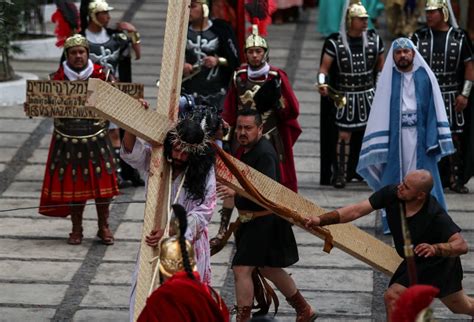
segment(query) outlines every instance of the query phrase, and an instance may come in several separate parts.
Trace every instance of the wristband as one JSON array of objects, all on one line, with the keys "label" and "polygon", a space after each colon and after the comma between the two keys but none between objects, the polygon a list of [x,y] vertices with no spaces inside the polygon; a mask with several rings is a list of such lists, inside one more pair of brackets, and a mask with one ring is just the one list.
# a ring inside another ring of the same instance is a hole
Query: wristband
[{"label": "wristband", "polygon": [[340,223],[340,215],[338,211],[337,210],[326,213],[322,214],[324,215],[319,216],[320,222],[320,226],[324,226],[329,225],[336,224]]},{"label": "wristband", "polygon": [[435,255],[438,256],[443,257],[447,257],[451,256],[452,251],[452,247],[450,243],[448,241],[447,243],[443,243],[435,244],[433,245],[435,249]]},{"label": "wristband", "polygon": [[327,85],[327,76],[323,73],[319,73],[318,76],[317,83],[319,86],[323,86]]},{"label": "wristband", "polygon": [[227,66],[228,64],[228,62],[226,58],[222,57],[217,57],[218,61],[218,65],[223,66]]},{"label": "wristband", "polygon": [[140,44],[141,40],[141,37],[139,32],[135,31],[133,33],[132,31],[130,35],[132,43],[135,44]]},{"label": "wristband", "polygon": [[461,95],[467,98],[469,97],[471,92],[472,86],[473,81],[469,80],[465,80],[463,86],[462,90]]}]

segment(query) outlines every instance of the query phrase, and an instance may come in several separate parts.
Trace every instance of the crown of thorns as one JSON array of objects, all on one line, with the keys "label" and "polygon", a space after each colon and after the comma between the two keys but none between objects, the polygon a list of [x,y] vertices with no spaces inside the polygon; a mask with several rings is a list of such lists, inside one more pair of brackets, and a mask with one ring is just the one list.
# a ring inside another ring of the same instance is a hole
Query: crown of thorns
[{"label": "crown of thorns", "polygon": [[[173,147],[177,148],[181,151],[191,154],[203,154],[208,148],[211,141],[206,129],[206,118],[204,117],[201,122],[200,126],[204,134],[202,141],[197,143],[189,143],[182,139],[177,127],[176,127],[169,131],[170,137],[170,141]],[[193,120],[193,118],[191,117],[187,119]]]}]

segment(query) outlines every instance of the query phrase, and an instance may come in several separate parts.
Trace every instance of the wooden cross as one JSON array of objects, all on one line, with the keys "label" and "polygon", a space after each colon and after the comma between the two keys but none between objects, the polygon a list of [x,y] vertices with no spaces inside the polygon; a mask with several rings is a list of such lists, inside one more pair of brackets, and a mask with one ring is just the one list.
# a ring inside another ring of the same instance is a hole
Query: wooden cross
[{"label": "wooden cross", "polygon": [[[89,79],[87,105],[100,115],[112,121],[128,131],[154,144],[151,160],[143,229],[140,250],[138,278],[135,305],[135,321],[144,307],[152,281],[153,266],[149,261],[157,255],[156,250],[146,245],[143,238],[153,229],[165,227],[167,220],[168,206],[166,201],[168,194],[169,166],[163,156],[163,142],[168,131],[177,123],[178,103],[181,85],[188,20],[190,0],[173,0],[168,7],[165,33],[157,111],[144,109],[138,101],[122,93],[108,84],[97,79]],[[236,159],[228,156],[237,168],[233,170],[242,172],[262,197],[256,198],[243,188],[225,164],[222,158],[218,156],[216,164],[216,175],[219,180],[233,189],[238,193],[274,211],[273,205],[279,206],[285,212],[275,212],[280,216],[321,238],[327,238],[322,229],[309,230],[304,227],[305,218],[322,214],[325,210]],[[389,275],[393,273],[402,260],[392,247],[388,245],[350,224],[342,224],[326,227],[333,238],[333,245],[375,268]]]}]

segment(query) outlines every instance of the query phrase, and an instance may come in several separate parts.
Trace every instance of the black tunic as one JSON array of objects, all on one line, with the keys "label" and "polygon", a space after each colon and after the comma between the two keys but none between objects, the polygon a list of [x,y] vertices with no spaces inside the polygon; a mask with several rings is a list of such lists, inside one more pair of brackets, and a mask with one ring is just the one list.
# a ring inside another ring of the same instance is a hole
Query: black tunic
[{"label": "black tunic", "polygon": [[[263,216],[242,224],[236,233],[236,242],[237,250],[232,262],[232,266],[237,265],[263,267],[286,267],[295,263],[299,260],[297,247],[292,228],[290,223],[272,213],[271,215]],[[245,163],[271,178],[275,180],[279,180],[278,160],[276,152],[270,142],[263,137],[250,151],[242,155],[241,161]],[[248,211],[262,211],[266,209],[243,197],[235,196],[235,204],[237,209]]]},{"label": "black tunic", "polygon": [[[407,218],[407,222],[414,247],[419,244],[423,243],[434,244],[447,242],[452,235],[462,230],[453,222],[451,218],[439,204],[433,196],[430,195],[420,211],[414,215]],[[463,274],[460,257],[442,257],[436,256],[426,258],[415,256],[418,283],[423,284],[432,285],[440,289],[438,296],[441,298],[461,290]],[[369,199],[369,201],[374,209],[386,208],[388,224],[392,233],[397,253],[404,259],[404,254],[403,250],[404,244],[401,225],[400,210],[400,202],[397,196],[397,185],[389,185],[374,193]],[[391,279],[390,284],[397,283],[406,287],[410,286],[409,283],[406,260],[403,260]]]}]

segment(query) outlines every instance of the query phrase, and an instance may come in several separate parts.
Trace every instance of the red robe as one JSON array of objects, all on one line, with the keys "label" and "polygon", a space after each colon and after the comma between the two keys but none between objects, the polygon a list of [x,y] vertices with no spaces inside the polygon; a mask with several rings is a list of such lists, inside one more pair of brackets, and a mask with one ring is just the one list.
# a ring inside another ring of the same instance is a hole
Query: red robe
[{"label": "red robe", "polygon": [[189,278],[186,272],[181,271],[175,274],[163,283],[159,288],[155,290],[147,300],[146,304],[137,321],[140,322],[167,322],[171,321],[190,322],[202,321],[211,322],[228,322],[230,319],[228,310],[222,299],[217,293],[213,294],[210,288],[206,285],[200,282],[199,274],[194,272],[195,280]]},{"label": "red robe", "polygon": [[[44,215],[56,217],[67,217],[70,213],[69,203],[80,202],[84,202],[90,199],[113,197],[119,193],[115,171],[109,174],[107,171],[101,171],[100,176],[95,175],[95,169],[97,165],[93,165],[89,160],[89,175],[86,181],[82,175],[77,175],[74,181],[72,174],[72,161],[66,166],[62,180],[59,179],[59,172],[57,168],[53,173],[50,168],[53,161],[52,155],[56,141],[53,133],[49,150],[41,196],[39,213]],[[94,64],[94,69],[90,77],[105,80],[106,76],[101,66]],[[52,80],[67,80],[64,71],[62,64],[53,77]],[[105,160],[101,157],[101,169],[106,169],[105,162],[111,160]],[[78,173],[82,173],[82,169],[79,165]],[[108,140],[107,134],[105,139]],[[99,138],[97,140],[105,140]]]},{"label": "red robe", "polygon": [[[297,119],[299,115],[299,103],[293,91],[287,76],[284,71],[276,67],[270,66],[270,71],[277,71],[281,79],[281,93],[283,100],[283,106],[278,111],[278,130],[283,142],[285,155],[285,161],[280,163],[280,183],[297,193],[297,180],[293,152],[293,146],[302,131]],[[222,115],[223,119],[231,126],[235,128],[238,108],[237,89],[234,81],[230,87],[224,103],[224,109]],[[249,78],[246,71],[237,75],[243,81]],[[248,65],[243,65],[237,70],[246,69]]]}]

